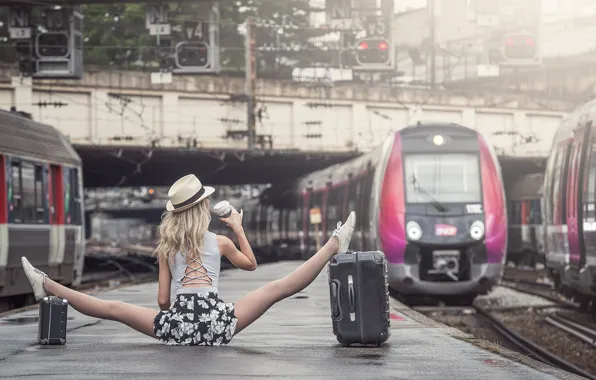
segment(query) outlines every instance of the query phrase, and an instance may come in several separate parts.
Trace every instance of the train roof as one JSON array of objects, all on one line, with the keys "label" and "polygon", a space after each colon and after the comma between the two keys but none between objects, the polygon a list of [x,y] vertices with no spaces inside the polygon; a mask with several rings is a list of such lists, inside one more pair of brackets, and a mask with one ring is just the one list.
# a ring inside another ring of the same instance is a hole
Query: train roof
[{"label": "train roof", "polygon": [[82,165],[82,160],[75,150],[61,133],[55,128],[49,125],[40,123],[18,113],[4,110],[0,110],[0,153],[3,153],[62,164],[68,164],[78,166]]},{"label": "train roof", "polygon": [[544,175],[543,173],[534,173],[523,176],[521,179],[514,183],[509,194],[509,198],[512,200],[517,200],[536,199],[540,197],[543,189]]},{"label": "train roof", "polygon": [[392,142],[396,134],[405,134],[414,133],[423,129],[449,129],[452,131],[460,131],[464,134],[478,134],[474,129],[456,123],[433,121],[421,121],[414,124],[410,124],[387,137],[384,141],[370,152],[354,158],[345,162],[336,164],[324,169],[309,174],[299,179],[298,184],[298,189],[304,189],[311,185],[313,189],[319,189],[325,187],[328,182],[335,183],[340,183],[347,180],[350,174],[355,175],[366,170],[366,168],[369,164],[374,167],[378,164],[383,152],[383,147],[390,139]]},{"label": "train roof", "polygon": [[[319,189],[325,187],[329,182],[334,183],[340,183],[348,180],[350,175],[356,175],[359,173],[364,171],[369,164],[374,167],[380,160],[382,151],[381,147],[379,147],[370,152],[354,158],[342,163],[335,164],[329,167],[311,173],[299,179],[298,184],[298,189],[304,189],[311,184],[313,189]],[[395,134],[393,134],[387,139],[394,139]]]},{"label": "train roof", "polygon": [[554,143],[572,138],[573,138],[573,132],[577,127],[582,118],[593,119],[596,117],[596,98],[576,107],[573,111],[572,111],[563,117],[560,125],[555,134]]},{"label": "train roof", "polygon": [[398,131],[398,133],[407,134],[413,132],[419,131],[421,129],[434,129],[432,128],[443,129],[458,130],[464,133],[472,135],[476,135],[478,132],[472,128],[456,123],[450,122],[428,121],[420,121],[415,124],[409,125],[402,129]]}]

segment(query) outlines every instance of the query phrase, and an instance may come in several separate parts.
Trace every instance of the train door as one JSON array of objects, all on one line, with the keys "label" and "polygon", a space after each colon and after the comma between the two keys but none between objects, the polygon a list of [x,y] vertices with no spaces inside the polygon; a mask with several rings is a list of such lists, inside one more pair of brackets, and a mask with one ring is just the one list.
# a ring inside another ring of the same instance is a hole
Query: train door
[{"label": "train door", "polygon": [[[587,143],[586,152],[584,156],[583,179],[583,190],[581,206],[582,216],[581,220],[583,244],[582,242],[583,253],[580,258],[579,266],[586,266],[587,257],[596,257],[596,139],[590,134],[589,142]],[[590,123],[590,133],[592,127]]]},{"label": "train door", "polygon": [[[322,238],[321,224],[317,225],[310,223],[310,209],[317,208],[322,211],[322,205],[324,191],[319,190],[317,191],[313,191],[310,197],[310,201],[307,210],[308,235],[308,239],[307,248],[309,255],[314,254],[317,250],[316,246],[317,238],[318,237],[321,246],[323,245]],[[322,212],[322,216],[324,215]]]},{"label": "train door", "polygon": [[321,207],[321,224],[320,228],[321,234],[321,244],[322,246],[327,239],[328,224],[326,216],[329,211],[329,193],[331,189],[331,182],[328,182],[322,194]]},{"label": "train door", "polygon": [[521,209],[520,232],[521,236],[521,248],[520,246],[522,252],[527,248],[531,241],[530,236],[530,231],[531,227],[528,222],[529,220],[529,213],[528,200],[523,199],[520,203]]},{"label": "train door", "polygon": [[347,206],[347,210],[346,219],[347,215],[350,211],[356,211],[356,224],[355,228],[350,245],[350,249],[356,251],[362,250],[362,235],[363,237],[361,225],[363,219],[358,216],[362,213],[360,211],[362,192],[361,193],[362,185],[362,177],[356,176],[351,178],[349,185]]},{"label": "train door", "polygon": [[572,141],[566,141],[558,145],[552,168],[552,179],[549,179],[551,206],[550,204],[548,227],[547,233],[548,237],[547,242],[548,246],[547,253],[547,263],[557,268],[564,264],[568,254],[567,222],[566,217],[567,182],[567,178],[569,159],[572,149]]},{"label": "train door", "polygon": [[0,294],[5,282],[6,265],[8,257],[8,196],[8,182],[7,173],[8,175],[7,165],[9,160],[0,154]]},{"label": "train door", "polygon": [[307,250],[309,238],[308,236],[309,226],[309,209],[310,197],[312,192],[312,188],[308,187],[306,191],[302,192],[301,205],[296,216],[299,218],[299,224],[297,225],[298,237],[300,241],[300,251],[304,252]]},{"label": "train door", "polygon": [[280,230],[279,237],[280,241],[286,241],[288,237],[287,215],[287,209],[283,208],[282,208],[279,213],[279,222]]},{"label": "train door", "polygon": [[255,213],[256,217],[255,224],[256,233],[255,231],[256,237],[257,248],[262,249],[264,246],[263,232],[262,223],[262,210],[263,206],[259,203],[255,206]]},{"label": "train door", "polygon": [[580,205],[583,204],[583,171],[582,171],[586,156],[585,152],[589,141],[589,128],[583,126],[575,130],[570,159],[569,171],[567,178],[567,224],[568,228],[567,233],[569,249],[569,262],[572,267],[579,267],[583,253],[583,227],[581,222],[582,218]]},{"label": "train door", "polygon": [[327,198],[325,215],[324,213],[323,217],[326,222],[326,234],[327,240],[335,228],[338,221],[342,220],[340,215],[343,213],[341,211],[344,200],[345,186],[338,186],[334,187],[330,187],[329,192]]},{"label": "train door", "polygon": [[370,220],[370,209],[372,197],[372,189],[374,172],[370,161],[367,166],[367,171],[362,180],[363,186],[363,190],[361,198],[360,214],[357,216],[357,220],[360,220],[360,227],[363,231],[362,244],[362,250],[371,250],[375,248],[374,239],[371,235]]}]

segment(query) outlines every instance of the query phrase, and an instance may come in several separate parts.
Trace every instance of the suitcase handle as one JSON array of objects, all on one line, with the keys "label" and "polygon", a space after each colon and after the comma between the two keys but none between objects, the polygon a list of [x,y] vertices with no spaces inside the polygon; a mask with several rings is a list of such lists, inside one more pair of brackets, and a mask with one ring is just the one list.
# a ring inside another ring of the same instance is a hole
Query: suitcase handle
[{"label": "suitcase handle", "polygon": [[336,320],[340,320],[342,316],[341,299],[339,292],[340,292],[340,286],[339,281],[335,280],[331,282],[331,291],[332,297],[331,301],[332,305],[332,318]]},{"label": "suitcase handle", "polygon": [[354,314],[355,308],[355,300],[354,285],[351,276],[350,276],[348,280],[348,295],[350,308],[350,312]]}]

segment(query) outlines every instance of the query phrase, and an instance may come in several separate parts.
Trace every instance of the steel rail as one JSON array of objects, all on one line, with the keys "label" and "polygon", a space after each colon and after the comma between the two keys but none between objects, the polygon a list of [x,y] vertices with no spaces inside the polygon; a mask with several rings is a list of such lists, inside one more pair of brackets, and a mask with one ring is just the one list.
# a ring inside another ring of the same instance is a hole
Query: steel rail
[{"label": "steel rail", "polygon": [[578,338],[596,348],[596,331],[573,321],[568,320],[564,319],[559,316],[546,316],[546,322]]},{"label": "steel rail", "polygon": [[503,324],[502,322],[498,320],[486,310],[479,307],[475,307],[478,314],[482,314],[495,330],[523,352],[528,355],[544,363],[592,380],[596,380],[596,375],[593,375],[579,368],[573,364],[553,354],[536,344],[516,333]]}]

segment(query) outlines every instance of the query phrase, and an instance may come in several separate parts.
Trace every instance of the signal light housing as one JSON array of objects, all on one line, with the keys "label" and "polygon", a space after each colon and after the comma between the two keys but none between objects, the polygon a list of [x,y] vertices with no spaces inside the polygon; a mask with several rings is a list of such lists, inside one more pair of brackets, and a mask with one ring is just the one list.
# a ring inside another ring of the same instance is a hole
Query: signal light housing
[{"label": "signal light housing", "polygon": [[36,53],[39,58],[67,58],[70,54],[69,35],[65,32],[47,32],[38,35],[36,43]]},{"label": "signal light housing", "polygon": [[356,62],[360,65],[364,66],[373,65],[391,66],[392,60],[391,46],[388,40],[380,38],[369,38],[358,41],[357,45]]},{"label": "signal light housing", "polygon": [[532,33],[511,33],[504,36],[501,48],[501,53],[503,61],[500,65],[504,66],[537,66],[541,64],[540,46],[536,35]]}]

